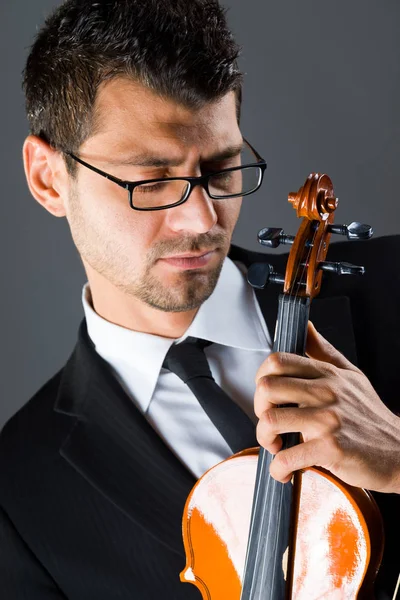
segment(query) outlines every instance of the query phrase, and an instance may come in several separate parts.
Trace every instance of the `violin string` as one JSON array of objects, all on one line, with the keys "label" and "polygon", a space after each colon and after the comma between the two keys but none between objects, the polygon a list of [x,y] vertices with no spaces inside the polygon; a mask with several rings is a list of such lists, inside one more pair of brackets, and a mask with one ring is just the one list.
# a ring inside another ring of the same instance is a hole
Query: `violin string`
[{"label": "violin string", "polygon": [[[262,583],[264,579],[265,568],[267,563],[265,559],[265,548],[273,546],[272,556],[274,563],[274,567],[272,570],[272,576],[274,579],[276,570],[277,550],[278,542],[277,535],[279,528],[275,529],[275,538],[270,542],[272,531],[271,527],[267,527],[265,543],[261,549],[259,543],[256,548],[255,561],[255,566],[258,565],[261,557],[261,574],[258,580],[259,587],[255,589],[256,583],[256,577],[257,569],[253,567],[250,594],[250,598],[254,598],[257,592],[257,598],[260,600],[260,594],[262,590]],[[259,481],[267,481],[265,493],[265,497],[270,496],[270,503],[263,502],[261,506],[261,512],[259,526],[259,532],[263,531],[266,515],[268,518],[268,523],[271,523],[271,512],[275,502],[275,498],[278,488],[275,481],[270,476],[267,472],[265,479],[260,472]],[[282,341],[286,349],[288,328],[286,323],[278,328],[277,348],[282,348]],[[280,502],[277,515],[281,515],[282,502]],[[261,484],[257,483],[257,497]],[[273,590],[274,580],[270,583]],[[262,465],[264,468],[264,459]],[[269,491],[272,487],[272,493]],[[289,312],[291,307],[289,304]]]},{"label": "violin string", "polygon": [[[256,515],[259,497],[260,487],[260,485],[258,485],[256,491],[256,495],[254,511],[254,516],[251,528],[250,540],[251,538],[253,529],[254,529]],[[251,584],[250,591],[250,598],[252,597],[255,580],[255,570],[253,567]],[[262,460],[260,470],[260,480],[264,468],[266,456],[266,455],[265,451],[262,456]],[[269,482],[268,480],[267,485],[267,489],[268,491]],[[256,554],[256,559],[257,557],[257,552]],[[261,528],[258,530],[261,531]]]},{"label": "violin string", "polygon": [[[275,586],[275,581],[277,572],[276,563],[278,559],[279,555],[278,549],[279,540],[279,536],[278,534],[279,530],[277,527],[275,530],[275,536],[273,553],[274,559],[274,565],[272,579],[272,584],[271,589],[274,590]],[[282,488],[276,483],[275,479],[273,485],[275,491],[279,493],[279,507],[278,511],[279,517],[282,513],[282,509],[283,499]],[[264,564],[267,561],[263,560]],[[261,596],[260,599],[261,600]]]},{"label": "violin string", "polygon": [[[289,301],[288,312],[283,324],[283,328],[285,336],[283,343],[278,347],[284,351],[291,351],[293,340],[293,330],[296,313],[296,294],[293,301]],[[274,568],[273,572],[274,584],[278,571],[278,562],[281,558],[278,545],[279,541],[279,537],[280,525],[277,526],[275,532],[275,545],[273,554],[274,560]],[[278,524],[281,518],[284,499],[284,487],[277,481],[273,480],[275,486],[280,495],[279,499],[278,518]],[[293,290],[293,285],[292,283],[290,299],[291,299]]]},{"label": "violin string", "polygon": [[[269,524],[271,521],[271,515],[272,507],[274,504],[273,499],[278,487],[276,481],[272,479],[265,467],[267,455],[267,451],[264,451],[261,464],[259,480],[256,486],[256,503],[258,506],[259,493],[261,486],[260,481],[267,482],[267,486],[265,494],[268,497],[270,487],[272,486],[271,502],[268,504],[264,501],[261,508],[261,524],[258,531],[263,532],[263,524],[265,520],[266,511],[268,510]],[[282,339],[287,330],[286,326],[279,326],[277,332],[277,346],[278,348],[282,347]],[[253,592],[255,584],[256,569],[253,567],[250,594],[250,598],[253,598]],[[264,549],[270,545],[269,540],[272,534],[270,528],[268,528],[266,536]],[[254,561],[256,565],[259,558],[260,548],[259,544],[257,544]],[[262,556],[262,577],[263,579],[265,565],[266,563],[264,553]],[[274,545],[276,549],[277,544],[277,540],[275,535]],[[273,552],[274,562],[276,559],[277,552]],[[254,528],[255,522],[255,517],[251,528],[251,532]],[[256,513],[256,507],[255,505],[254,518]],[[274,567],[274,572],[277,570]]]},{"label": "violin string", "polygon": [[398,578],[397,583],[392,600],[396,600],[397,596],[400,586],[400,572]]},{"label": "violin string", "polygon": [[[270,487],[271,479],[268,472],[266,472],[265,465],[267,457],[267,451],[260,448],[262,455],[258,481],[256,483],[253,516],[250,526],[249,541],[253,540],[253,534],[256,521],[256,517],[260,499],[261,481],[267,482],[266,497],[268,494],[268,488]],[[249,595],[249,599],[253,598],[253,592],[255,581],[256,568],[254,568],[258,560],[259,548],[259,544],[257,544],[252,571],[252,576]],[[281,348],[283,328],[278,326],[276,333],[277,337],[276,341],[278,349],[280,346]],[[247,553],[243,575],[243,580],[245,578],[249,556],[250,543],[248,543]],[[262,517],[266,508],[266,504],[264,501],[262,508]],[[266,543],[268,540],[269,533],[267,530]],[[260,526],[259,530],[261,533],[262,529]]]},{"label": "violin string", "polygon": [[[287,351],[292,348],[293,338],[293,327],[296,315],[298,320],[300,311],[295,308],[299,309],[301,304],[301,297],[299,293],[306,269],[309,263],[309,259],[317,232],[318,227],[314,233],[312,243],[309,247],[305,263],[302,266],[301,278],[297,280],[297,291],[293,293],[295,282],[301,267],[300,260],[297,265],[295,276],[292,282],[289,295],[294,297],[294,301],[289,304],[289,309],[283,325],[278,330],[278,348],[282,348],[282,340],[284,343],[284,349]],[[268,507],[266,501],[263,502],[261,514],[261,520],[259,531],[262,532],[268,508],[268,522],[271,522],[271,510],[274,503],[273,500],[276,493],[280,488],[277,482],[270,477],[269,472],[264,474],[265,468],[265,462],[267,454],[265,450],[262,457],[259,480],[256,486],[256,492],[254,512],[254,517],[250,527],[250,540],[252,539],[256,519],[255,518],[260,497],[260,481],[267,481],[266,497],[270,488],[272,485],[272,497]],[[275,578],[277,571],[276,562],[279,558],[278,545],[278,528],[275,529],[274,550],[273,554],[274,560],[273,578]],[[250,598],[252,598],[255,582],[256,569],[253,568],[250,592]],[[282,507],[284,499],[284,494],[280,492],[278,518],[279,520],[282,513]],[[269,539],[272,530],[268,527],[265,543],[263,549],[265,554],[265,548],[269,546]],[[263,580],[266,561],[263,555],[261,577],[261,583]],[[255,565],[259,558],[259,552],[260,544],[257,544],[255,556]],[[298,336],[298,327],[296,327],[296,336],[295,343],[297,348]],[[248,557],[246,557],[244,575],[246,571]],[[291,334],[288,340],[288,330]]]},{"label": "violin string", "polygon": [[[300,292],[301,288],[301,284],[304,280],[305,272],[309,265],[311,253],[314,246],[316,236],[317,234],[318,226],[313,233],[311,244],[310,244],[303,264],[301,268],[301,259],[297,264],[295,276],[292,281],[292,284],[290,290],[290,297],[294,297],[294,300],[289,304],[288,323],[285,324],[285,329],[287,333],[288,328],[287,326],[289,323],[291,336],[290,339],[290,346],[285,345],[285,350],[287,351],[297,347],[299,330],[298,325],[300,313],[301,301],[301,297]],[[295,346],[292,345],[293,341],[294,327],[295,317],[297,317],[296,329],[295,336],[296,334]],[[274,552],[274,574],[277,570],[276,562],[278,558],[278,552]],[[279,518],[280,518],[283,500],[283,492],[281,495],[281,504],[279,512]],[[297,280],[297,290],[294,292],[295,285]],[[300,269],[302,274],[299,276]]]},{"label": "violin string", "polygon": [[[253,539],[253,533],[255,522],[256,510],[258,503],[258,495],[259,489],[256,490],[256,495],[254,503],[254,507],[253,518],[250,525],[249,541]],[[245,581],[245,578],[247,570],[247,566],[250,554],[250,549],[251,544],[248,543],[246,559],[242,579],[243,579],[241,596],[241,600],[242,600],[243,596],[243,585]],[[250,589],[249,593],[251,598],[253,592],[254,574],[255,569],[253,565],[252,573],[252,577]],[[262,465],[264,459],[263,455],[261,465]]]},{"label": "violin string", "polygon": [[[270,488],[272,487],[271,501],[268,506],[265,500],[262,507],[262,520],[260,530],[261,532],[263,529],[262,525],[264,522],[265,516],[267,509],[269,514],[269,518],[271,519],[271,515],[272,507],[274,504],[274,499],[277,488],[274,481],[268,473],[266,473],[267,488],[266,493],[267,498],[268,494]],[[282,327],[282,324],[278,331],[278,342],[277,346],[278,348],[282,347],[282,338],[286,335],[287,327]],[[265,552],[265,548],[270,546],[269,540],[272,534],[270,526],[267,528],[266,543],[263,549]],[[262,570],[261,581],[263,580],[265,564],[266,564],[265,556],[263,554],[262,559]],[[258,560],[259,549],[258,545],[256,552],[256,557]],[[277,540],[275,535],[274,546],[274,550],[277,545]],[[273,552],[273,560],[276,561],[276,552]],[[253,570],[253,580],[255,577],[255,570]],[[261,481],[266,480],[260,477]],[[276,569],[274,567],[273,571],[274,573]],[[271,522],[269,519],[269,523]]]},{"label": "violin string", "polygon": [[[269,488],[272,487],[271,501],[268,505],[264,500],[261,510],[261,522],[259,527],[259,531],[262,532],[266,514],[268,513],[268,523],[271,523],[271,515],[272,507],[274,504],[274,499],[277,488],[276,482],[270,476],[268,472],[264,475],[263,471],[265,470],[265,462],[267,455],[267,451],[264,451],[260,473],[259,481],[267,481],[267,486],[265,495],[268,496]],[[251,586],[251,595],[253,592],[255,582],[256,569],[253,568]],[[269,546],[269,540],[271,535],[271,529],[268,527],[264,548]],[[265,567],[266,563],[264,555],[263,554],[262,561],[261,583],[263,580]],[[259,558],[260,547],[258,543],[256,550],[255,562],[256,564]],[[281,342],[282,328],[278,332],[279,337],[278,344]],[[257,500],[259,495],[260,483],[257,483]],[[275,535],[274,545],[275,549],[277,545],[277,540]],[[273,552],[274,560],[277,552]],[[272,570],[275,574],[276,569]],[[253,598],[252,594],[249,598]]]},{"label": "violin string", "polygon": [[[267,485],[267,491],[272,484],[272,495],[270,504],[267,508],[265,501],[263,504],[262,511],[262,517],[260,527],[260,531],[262,531],[266,513],[268,508],[269,523],[270,522],[272,506],[274,505],[274,498],[276,494],[277,488],[269,477]],[[261,585],[264,579],[264,574],[266,562],[265,560],[262,560]],[[262,585],[258,586],[258,598],[260,598],[261,589]],[[268,542],[268,539],[271,534],[270,528],[267,533],[266,541]],[[276,536],[275,535],[274,546],[274,550],[276,550],[277,542]],[[274,578],[271,583],[272,590],[274,583]],[[276,569],[273,569],[273,579],[275,573]],[[253,581],[255,576],[255,572],[253,570]],[[274,557],[277,552],[273,552]]]}]

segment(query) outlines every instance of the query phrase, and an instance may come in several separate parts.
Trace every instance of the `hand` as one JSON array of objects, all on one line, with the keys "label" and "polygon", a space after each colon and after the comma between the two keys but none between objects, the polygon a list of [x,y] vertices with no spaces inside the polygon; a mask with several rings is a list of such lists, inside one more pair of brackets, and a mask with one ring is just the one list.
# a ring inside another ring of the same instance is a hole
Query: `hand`
[{"label": "hand", "polygon": [[[321,466],[351,485],[377,491],[400,493],[400,419],[385,406],[376,393],[366,376],[317,332],[314,326],[309,323],[306,353],[309,358],[287,353],[273,353],[263,362],[256,375],[255,412],[259,419],[257,427],[257,438],[260,444],[275,456],[271,464],[270,473],[276,480],[283,482],[290,481],[293,471],[312,466]],[[282,444],[281,433],[301,432],[303,440],[298,446],[280,451]],[[277,407],[294,403],[299,407]]]}]

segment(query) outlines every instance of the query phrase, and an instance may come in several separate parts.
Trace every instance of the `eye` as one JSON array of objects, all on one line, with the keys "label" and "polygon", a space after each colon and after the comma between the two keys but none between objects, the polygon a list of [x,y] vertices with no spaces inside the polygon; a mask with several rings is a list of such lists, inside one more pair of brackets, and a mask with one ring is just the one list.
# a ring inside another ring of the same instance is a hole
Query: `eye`
[{"label": "eye", "polygon": [[153,182],[155,183],[147,184],[142,184],[136,187],[134,191],[141,193],[146,193],[158,191],[162,189],[167,185],[167,182]]},{"label": "eye", "polygon": [[213,174],[213,179],[217,180],[221,180],[221,181],[225,180],[229,180],[233,176],[233,172],[229,171],[228,172],[224,171],[220,172],[215,172],[214,176]]}]

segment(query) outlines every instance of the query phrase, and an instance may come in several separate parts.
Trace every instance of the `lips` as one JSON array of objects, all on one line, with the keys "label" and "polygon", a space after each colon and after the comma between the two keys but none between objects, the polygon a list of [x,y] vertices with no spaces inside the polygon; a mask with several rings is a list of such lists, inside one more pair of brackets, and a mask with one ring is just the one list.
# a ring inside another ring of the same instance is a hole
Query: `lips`
[{"label": "lips", "polygon": [[193,269],[200,268],[208,264],[215,255],[217,251],[213,250],[202,254],[196,255],[191,254],[183,255],[177,255],[161,259],[165,263],[172,266],[183,269]]},{"label": "lips", "polygon": [[171,259],[190,258],[198,258],[203,256],[209,253],[213,252],[213,250],[208,250],[207,251],[203,251],[203,252],[198,254],[190,253],[175,255],[167,256],[169,257],[164,257],[164,259]]}]

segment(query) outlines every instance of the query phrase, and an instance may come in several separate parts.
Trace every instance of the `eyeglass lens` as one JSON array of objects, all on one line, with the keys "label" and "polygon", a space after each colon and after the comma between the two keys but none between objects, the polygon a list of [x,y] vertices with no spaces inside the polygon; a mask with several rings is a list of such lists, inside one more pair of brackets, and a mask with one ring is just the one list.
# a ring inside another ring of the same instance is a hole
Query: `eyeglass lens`
[{"label": "eyeglass lens", "polygon": [[[262,176],[262,169],[258,167],[243,167],[239,166],[256,162],[256,158],[251,150],[246,147],[241,154],[209,169],[205,168],[204,173],[217,172],[208,179],[208,188],[210,196],[216,199],[244,195],[253,192],[259,187]],[[172,181],[160,181],[136,186],[133,191],[132,198],[132,205],[138,208],[150,208],[163,207],[179,203],[186,198],[189,190],[189,183],[184,180],[176,180]],[[220,170],[236,167],[236,170],[221,173]]]}]

